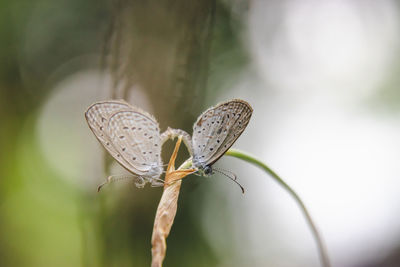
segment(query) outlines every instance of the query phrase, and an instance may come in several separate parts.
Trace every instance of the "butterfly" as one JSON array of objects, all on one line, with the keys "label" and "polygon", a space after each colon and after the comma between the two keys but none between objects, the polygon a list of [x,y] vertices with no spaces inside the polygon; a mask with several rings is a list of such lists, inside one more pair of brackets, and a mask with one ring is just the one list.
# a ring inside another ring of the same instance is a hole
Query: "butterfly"
[{"label": "butterfly", "polygon": [[192,163],[198,170],[199,174],[208,176],[213,173],[212,165],[220,158],[224,155],[226,151],[230,148],[242,133],[248,124],[253,111],[252,107],[245,101],[238,99],[234,99],[229,101],[218,104],[215,106],[208,109],[201,114],[193,126],[192,143],[193,154]]},{"label": "butterfly", "polygon": [[[159,127],[158,123],[154,117],[148,113],[121,100],[109,100],[94,103],[85,111],[85,116],[89,127],[98,140],[115,160],[123,167],[133,174],[136,186],[143,187],[148,181],[154,186],[163,185],[163,180],[158,179],[163,172],[161,154],[161,140]],[[106,183],[112,181],[113,176],[110,176]],[[99,186],[98,191],[105,184]]]}]

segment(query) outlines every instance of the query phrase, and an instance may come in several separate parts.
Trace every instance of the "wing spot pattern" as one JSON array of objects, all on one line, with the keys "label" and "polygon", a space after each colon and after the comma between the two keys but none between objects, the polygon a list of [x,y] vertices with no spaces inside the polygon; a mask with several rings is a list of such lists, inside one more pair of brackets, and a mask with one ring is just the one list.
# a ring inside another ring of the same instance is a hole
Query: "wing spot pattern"
[{"label": "wing spot pattern", "polygon": [[[133,173],[140,171],[142,175],[147,176],[149,171],[147,167],[142,165],[157,164],[161,164],[159,134],[159,128],[156,120],[150,115],[145,112],[130,106],[122,101],[114,102],[100,102],[89,108],[85,115],[90,128],[102,144],[106,147],[108,152],[123,166]],[[152,179],[154,174],[149,172]],[[144,154],[148,154],[148,159]]]}]

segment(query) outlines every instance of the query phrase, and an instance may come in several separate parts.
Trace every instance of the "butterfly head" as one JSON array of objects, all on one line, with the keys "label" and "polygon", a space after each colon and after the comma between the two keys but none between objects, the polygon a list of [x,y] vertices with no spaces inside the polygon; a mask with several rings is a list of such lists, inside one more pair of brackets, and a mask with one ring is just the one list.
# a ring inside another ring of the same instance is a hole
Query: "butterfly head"
[{"label": "butterfly head", "polygon": [[214,173],[212,168],[211,165],[207,165],[203,163],[193,160],[193,165],[198,169],[197,174],[201,176],[210,176]]}]

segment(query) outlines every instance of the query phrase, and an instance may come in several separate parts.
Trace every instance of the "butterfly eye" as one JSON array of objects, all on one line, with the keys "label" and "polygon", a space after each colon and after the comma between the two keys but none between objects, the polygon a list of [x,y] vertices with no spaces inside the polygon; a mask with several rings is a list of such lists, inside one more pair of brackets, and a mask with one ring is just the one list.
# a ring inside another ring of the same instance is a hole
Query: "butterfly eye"
[{"label": "butterfly eye", "polygon": [[206,166],[204,169],[204,173],[205,175],[209,175],[212,174],[212,167],[210,166]]}]

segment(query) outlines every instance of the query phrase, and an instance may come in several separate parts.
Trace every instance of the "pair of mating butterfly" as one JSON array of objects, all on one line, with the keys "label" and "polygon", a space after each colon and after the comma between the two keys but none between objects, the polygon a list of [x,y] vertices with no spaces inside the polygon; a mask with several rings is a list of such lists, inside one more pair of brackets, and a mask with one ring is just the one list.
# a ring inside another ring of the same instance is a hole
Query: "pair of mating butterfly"
[{"label": "pair of mating butterfly", "polygon": [[[183,130],[168,128],[164,133],[160,134],[159,126],[155,118],[148,113],[123,101],[104,101],[95,103],[89,107],[85,114],[86,119],[90,128],[96,137],[109,153],[126,169],[134,175],[136,186],[143,187],[148,181],[154,186],[164,186],[164,181],[160,179],[163,169],[161,157],[161,145],[170,138],[181,135],[192,158],[192,164],[200,175],[209,175],[213,173],[212,165],[231,147],[247,126],[253,111],[250,105],[243,100],[235,99],[217,105],[208,109],[200,115],[193,127],[193,138]],[[113,177],[109,177],[106,183],[111,181]],[[235,176],[232,180],[237,183]]]}]

